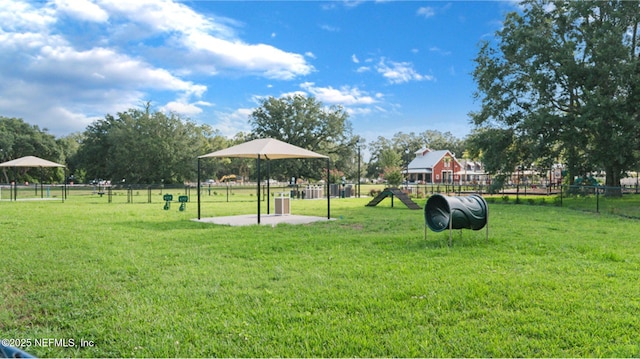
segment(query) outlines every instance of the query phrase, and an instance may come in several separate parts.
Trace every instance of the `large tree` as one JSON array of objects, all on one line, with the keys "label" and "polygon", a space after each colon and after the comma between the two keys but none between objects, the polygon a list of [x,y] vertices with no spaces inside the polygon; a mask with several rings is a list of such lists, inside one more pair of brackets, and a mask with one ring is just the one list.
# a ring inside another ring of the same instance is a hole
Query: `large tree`
[{"label": "large tree", "polygon": [[[329,156],[334,166],[342,170],[352,165],[353,154],[357,149],[356,143],[358,139],[352,136],[352,131],[347,112],[340,106],[326,107],[314,98],[300,95],[279,98],[271,97],[264,99],[259,107],[254,110],[250,117],[250,122],[252,126],[252,135],[256,138],[274,138],[284,142]],[[318,179],[323,177],[322,166],[318,166],[318,160],[290,160],[288,161],[278,161],[272,164],[272,174],[278,174],[281,178],[294,177],[313,178]]]},{"label": "large tree", "polygon": [[[0,163],[25,156],[35,156],[55,162],[64,163],[65,159],[60,147],[54,136],[48,133],[46,129],[42,130],[38,126],[28,124],[24,120],[17,118],[9,118],[0,116]],[[21,181],[28,181],[39,180],[43,176],[45,181],[62,181],[64,176],[62,169],[46,169],[42,171],[38,169],[25,167],[16,169],[17,179]],[[3,178],[4,182],[9,182],[9,174],[6,168],[2,168]]]},{"label": "large tree", "polygon": [[[623,1],[585,2],[527,0],[522,3],[523,11],[507,14],[502,30],[497,32],[495,42],[484,42],[476,59],[477,66],[473,74],[478,86],[477,96],[482,102],[481,110],[471,115],[477,126],[474,143],[481,146],[476,151],[497,158],[489,152],[500,152],[504,148],[511,148],[512,152],[522,152],[521,156],[511,156],[508,160],[528,165],[537,161],[547,164],[557,160],[565,161],[571,178],[599,169],[606,170],[606,185],[619,187],[621,176],[637,164],[640,129],[638,118],[638,99],[640,95],[640,64],[637,33],[640,16],[640,3]],[[487,162],[489,170],[501,170],[504,164],[492,160]],[[499,136],[500,141],[481,141],[478,137],[484,134]],[[508,136],[512,142],[505,145]]]},{"label": "large tree", "polygon": [[88,178],[109,179],[117,183],[121,182],[138,184],[163,183],[179,183],[196,178],[196,156],[203,154],[212,147],[208,139],[212,132],[208,126],[199,126],[174,114],[165,114],[161,112],[150,113],[148,103],[145,110],[131,109],[113,116],[108,115],[89,126],[85,132],[83,141],[77,155],[78,166],[86,171]]}]

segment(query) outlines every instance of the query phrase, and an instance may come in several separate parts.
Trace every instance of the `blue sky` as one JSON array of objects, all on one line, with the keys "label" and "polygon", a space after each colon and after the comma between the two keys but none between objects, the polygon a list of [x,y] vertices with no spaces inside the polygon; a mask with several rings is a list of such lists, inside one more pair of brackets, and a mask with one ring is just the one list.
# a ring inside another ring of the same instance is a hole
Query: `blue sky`
[{"label": "blue sky", "polygon": [[172,111],[201,124],[206,122],[229,138],[240,131],[250,132],[248,116],[264,97],[299,93],[313,96],[326,105],[341,105],[349,112],[354,133],[372,141],[379,136],[391,138],[395,132],[418,133],[428,130],[449,131],[461,139],[472,130],[467,113],[478,108],[472,97],[475,87],[471,75],[480,40],[491,40],[507,12],[517,10],[512,1],[171,1],[151,0],[105,1],[70,0],[42,1],[0,0],[0,115],[21,118],[57,136],[83,130],[96,119],[151,102],[154,110]]}]

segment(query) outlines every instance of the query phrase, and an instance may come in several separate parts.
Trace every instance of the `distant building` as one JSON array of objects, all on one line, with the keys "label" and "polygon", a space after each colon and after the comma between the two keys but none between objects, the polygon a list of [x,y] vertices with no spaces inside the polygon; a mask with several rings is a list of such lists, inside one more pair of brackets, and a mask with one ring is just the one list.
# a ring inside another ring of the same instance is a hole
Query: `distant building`
[{"label": "distant building", "polygon": [[459,183],[462,167],[460,163],[450,151],[446,150],[441,150],[435,151],[427,148],[423,148],[415,152],[416,157],[409,163],[405,172],[409,182],[416,183],[434,184],[445,183]]},{"label": "distant building", "polygon": [[462,166],[462,169],[460,173],[461,184],[467,185],[471,185],[480,184],[485,185],[489,183],[489,179],[488,175],[484,172],[484,167],[481,162],[465,159],[461,159],[460,162]]}]

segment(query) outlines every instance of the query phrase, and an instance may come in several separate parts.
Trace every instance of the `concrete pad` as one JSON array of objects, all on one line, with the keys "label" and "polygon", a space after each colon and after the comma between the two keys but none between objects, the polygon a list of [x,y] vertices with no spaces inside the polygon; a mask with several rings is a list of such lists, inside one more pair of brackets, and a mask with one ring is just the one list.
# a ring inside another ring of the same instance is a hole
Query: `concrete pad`
[{"label": "concrete pad", "polygon": [[[335,219],[327,219],[327,217],[306,216],[296,215],[282,215],[264,214],[260,216],[260,225],[265,225],[274,227],[281,223],[297,225],[295,224],[306,224],[321,221],[327,221]],[[250,215],[224,216],[220,217],[212,217],[197,219],[193,219],[193,221],[205,223],[209,223],[221,225],[238,226],[257,225],[257,214],[252,214]]]}]

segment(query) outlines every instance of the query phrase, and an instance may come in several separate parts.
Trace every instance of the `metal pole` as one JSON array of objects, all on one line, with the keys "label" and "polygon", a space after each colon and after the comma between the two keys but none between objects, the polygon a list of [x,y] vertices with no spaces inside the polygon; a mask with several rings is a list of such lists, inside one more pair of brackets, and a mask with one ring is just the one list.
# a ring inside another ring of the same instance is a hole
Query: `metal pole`
[{"label": "metal pole", "polygon": [[201,201],[200,195],[201,187],[201,183],[200,185],[201,179],[200,175],[201,169],[201,160],[202,159],[198,158],[197,165],[197,217],[199,221],[201,217],[201,205],[200,201]]},{"label": "metal pole", "polygon": [[450,207],[449,218],[449,229],[450,233],[449,240],[449,247],[453,246],[452,245],[452,224],[453,220],[452,215],[452,211]]},{"label": "metal pole", "polygon": [[64,176],[65,178],[63,190],[62,197],[62,201],[63,203],[67,194],[67,181],[68,179],[66,167],[63,172],[64,172]]},{"label": "metal pole", "polygon": [[13,201],[17,201],[17,179],[16,168],[15,166],[13,167],[14,173],[14,179],[13,183],[14,188],[13,189],[14,195],[13,199],[15,200]]},{"label": "metal pole", "polygon": [[330,219],[330,171],[330,160],[331,159],[327,158],[327,178],[326,185],[327,205],[327,219]]},{"label": "metal pole", "polygon": [[520,176],[520,167],[518,167],[517,172],[516,183],[517,187],[516,196],[516,203],[519,203],[519,194]]},{"label": "metal pole", "polygon": [[260,210],[261,212],[260,205],[260,184],[261,180],[260,167],[260,155],[258,155],[257,160],[257,223],[260,224]]},{"label": "metal pole", "polygon": [[357,197],[360,198],[360,194],[361,178],[361,166],[360,168],[361,158],[360,146],[358,143],[358,171],[357,169],[358,179],[357,183],[358,185],[358,193]]},{"label": "metal pole", "polygon": [[487,203],[487,210],[486,217],[487,215],[486,232],[486,241],[488,241],[489,227],[489,208]]}]

